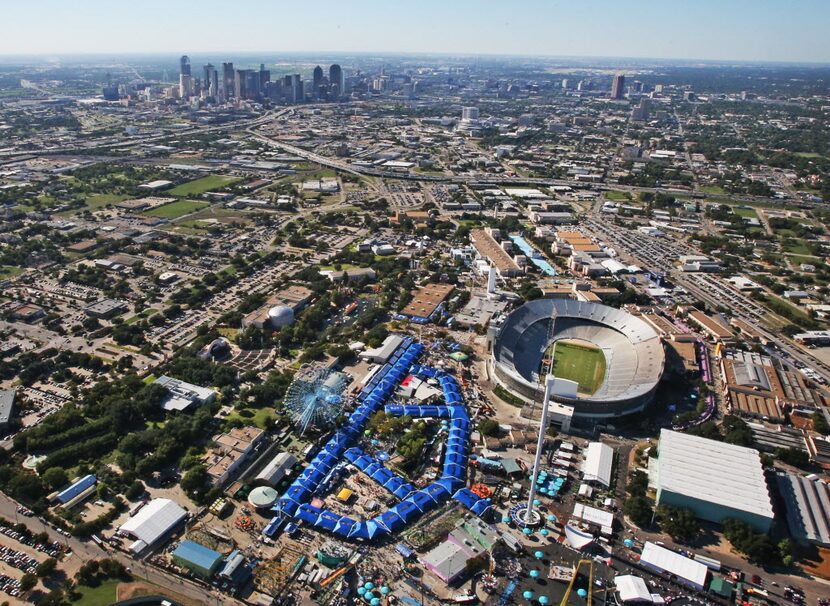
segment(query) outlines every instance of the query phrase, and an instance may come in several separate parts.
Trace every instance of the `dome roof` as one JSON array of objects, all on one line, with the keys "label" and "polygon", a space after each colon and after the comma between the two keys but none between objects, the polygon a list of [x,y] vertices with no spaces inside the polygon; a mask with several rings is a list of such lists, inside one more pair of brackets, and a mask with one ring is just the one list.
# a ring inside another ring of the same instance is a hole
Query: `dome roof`
[{"label": "dome roof", "polygon": [[255,487],[249,494],[248,501],[254,508],[267,508],[273,506],[279,496],[277,491],[273,488],[268,486]]},{"label": "dome roof", "polygon": [[275,327],[285,326],[291,324],[294,319],[294,312],[290,307],[282,305],[278,305],[269,309],[268,315],[271,325]]}]

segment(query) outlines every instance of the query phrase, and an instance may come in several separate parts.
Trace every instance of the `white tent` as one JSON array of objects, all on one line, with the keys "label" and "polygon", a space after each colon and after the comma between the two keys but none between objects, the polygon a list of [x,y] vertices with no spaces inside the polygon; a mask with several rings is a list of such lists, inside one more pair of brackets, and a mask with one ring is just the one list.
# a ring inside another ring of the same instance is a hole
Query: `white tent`
[{"label": "white tent", "polygon": [[119,532],[130,536],[138,540],[130,547],[140,550],[154,544],[169,533],[185,519],[187,511],[170,499],[157,498],[144,507],[133,517],[128,520],[119,528]]},{"label": "white tent", "polygon": [[633,575],[623,575],[615,577],[614,582],[621,601],[625,603],[630,602],[652,602],[651,595],[645,581],[641,578]]}]

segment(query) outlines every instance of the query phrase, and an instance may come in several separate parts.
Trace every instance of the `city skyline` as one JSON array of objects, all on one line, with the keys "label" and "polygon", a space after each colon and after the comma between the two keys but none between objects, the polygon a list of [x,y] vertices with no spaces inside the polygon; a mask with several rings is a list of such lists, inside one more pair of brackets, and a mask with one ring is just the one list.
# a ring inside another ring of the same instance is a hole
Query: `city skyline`
[{"label": "city skyline", "polygon": [[[494,3],[463,0],[449,5],[427,0],[419,6],[419,11],[402,17],[399,7],[371,0],[356,6],[324,1],[294,5],[271,6],[253,1],[234,4],[234,12],[218,1],[162,3],[157,0],[115,9],[99,0],[91,0],[82,14],[54,0],[48,0],[35,6],[18,4],[3,8],[7,22],[15,24],[0,41],[0,56],[148,53],[169,53],[186,48],[192,56],[213,53],[271,53],[288,52],[526,56],[531,57],[641,58],[679,60],[830,63],[830,45],[821,28],[830,20],[830,5],[819,0],[804,0],[797,8],[768,0],[757,2],[737,0],[724,6],[711,0],[703,0],[690,7],[674,2],[658,6],[647,0],[619,3],[601,0],[582,3],[529,1],[522,4],[524,10],[507,13]],[[254,18],[263,35],[250,36],[250,21]],[[223,23],[222,37],[206,34],[215,30],[217,18]],[[291,22],[299,24],[296,28],[282,27]]]}]

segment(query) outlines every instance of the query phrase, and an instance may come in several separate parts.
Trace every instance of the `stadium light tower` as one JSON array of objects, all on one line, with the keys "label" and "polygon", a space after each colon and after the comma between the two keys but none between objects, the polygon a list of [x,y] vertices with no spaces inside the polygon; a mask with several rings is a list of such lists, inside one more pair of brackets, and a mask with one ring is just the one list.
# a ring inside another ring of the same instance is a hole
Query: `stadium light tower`
[{"label": "stadium light tower", "polygon": [[532,473],[528,501],[525,511],[519,513],[520,519],[528,526],[538,525],[541,521],[541,515],[534,510],[534,502],[536,495],[537,480],[540,469],[540,465],[547,427],[549,404],[554,385],[556,379],[552,374],[548,374],[545,378],[545,391],[542,406],[540,426],[534,463]]},{"label": "stadium light tower", "polygon": [[[525,510],[518,512],[518,517],[527,526],[533,526],[541,523],[541,515],[534,510],[534,504],[537,482],[545,439],[548,421],[550,400],[553,392],[556,379],[553,374],[553,353],[551,349],[548,360],[544,364],[543,372],[545,388],[542,405],[539,433],[531,479],[528,501]],[[550,320],[545,347],[550,347],[554,340],[555,330],[556,312],[554,307]]]}]

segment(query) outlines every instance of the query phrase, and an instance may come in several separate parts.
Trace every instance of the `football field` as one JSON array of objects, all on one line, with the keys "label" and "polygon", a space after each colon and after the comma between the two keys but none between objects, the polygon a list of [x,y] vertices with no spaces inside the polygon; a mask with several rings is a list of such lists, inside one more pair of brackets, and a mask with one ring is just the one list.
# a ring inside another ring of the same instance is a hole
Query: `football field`
[{"label": "football field", "polygon": [[554,346],[553,359],[553,373],[555,377],[572,380],[578,383],[578,392],[586,394],[593,394],[600,386],[604,380],[606,364],[603,352],[598,348],[569,341],[557,341]]}]

